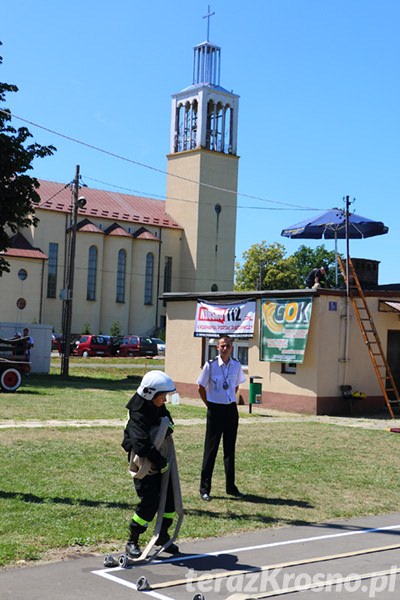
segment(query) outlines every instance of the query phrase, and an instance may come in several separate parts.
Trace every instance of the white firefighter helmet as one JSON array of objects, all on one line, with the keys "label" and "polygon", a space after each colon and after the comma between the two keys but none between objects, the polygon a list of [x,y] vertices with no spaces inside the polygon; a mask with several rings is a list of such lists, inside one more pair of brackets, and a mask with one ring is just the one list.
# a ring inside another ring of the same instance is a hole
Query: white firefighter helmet
[{"label": "white firefighter helmet", "polygon": [[166,393],[175,391],[175,385],[170,377],[163,372],[158,370],[151,370],[145,374],[137,390],[137,393],[146,400],[153,400],[154,396],[159,393]]}]

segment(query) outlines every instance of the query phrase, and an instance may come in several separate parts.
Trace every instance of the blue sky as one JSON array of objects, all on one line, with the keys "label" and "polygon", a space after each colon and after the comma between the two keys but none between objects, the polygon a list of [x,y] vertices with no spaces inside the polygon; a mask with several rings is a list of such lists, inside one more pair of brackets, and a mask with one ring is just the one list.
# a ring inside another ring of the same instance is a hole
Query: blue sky
[{"label": "blue sky", "polygon": [[[320,209],[343,207],[343,197],[350,195],[353,212],[384,222],[389,228],[389,235],[349,243],[351,256],[380,260],[380,283],[400,282],[397,257],[400,237],[399,201],[400,89],[399,79],[400,35],[400,4],[399,0],[223,0],[211,0],[210,40],[222,48],[221,85],[240,95],[239,122],[239,189],[236,258],[240,261],[245,250],[262,241],[283,243],[290,255],[303,243],[312,246],[323,244],[333,250],[333,241],[292,241],[280,236],[281,229],[315,214]],[[0,80],[18,85],[19,93],[7,95],[7,105],[16,115],[51,130],[129,159],[123,161],[27,124],[36,142],[55,145],[59,151],[52,157],[35,161],[33,176],[68,184],[73,178],[78,163],[85,183],[103,189],[123,188],[126,192],[165,198],[166,182],[166,155],[169,150],[171,94],[191,85],[193,46],[206,40],[208,2],[193,0],[154,0],[150,2],[131,0],[57,0],[20,0],[3,7],[0,33],[2,62]],[[345,253],[345,241],[339,241],[339,251]],[[12,124],[18,127],[24,124],[16,118]]]}]

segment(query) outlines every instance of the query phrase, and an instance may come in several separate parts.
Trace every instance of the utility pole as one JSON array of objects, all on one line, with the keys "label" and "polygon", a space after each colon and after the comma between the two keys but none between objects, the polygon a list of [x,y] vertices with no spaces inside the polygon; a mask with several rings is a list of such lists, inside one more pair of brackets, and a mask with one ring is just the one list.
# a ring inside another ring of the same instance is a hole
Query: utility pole
[{"label": "utility pole", "polygon": [[79,191],[79,186],[80,168],[77,164],[76,169],[75,178],[73,182],[73,194],[71,211],[72,213],[72,220],[69,232],[70,239],[69,250],[67,254],[67,274],[63,300],[65,304],[63,329],[64,347],[61,370],[61,375],[69,375],[69,366],[72,316],[75,258],[76,244],[77,224],[78,208],[86,205],[86,199],[82,197],[78,197]]}]

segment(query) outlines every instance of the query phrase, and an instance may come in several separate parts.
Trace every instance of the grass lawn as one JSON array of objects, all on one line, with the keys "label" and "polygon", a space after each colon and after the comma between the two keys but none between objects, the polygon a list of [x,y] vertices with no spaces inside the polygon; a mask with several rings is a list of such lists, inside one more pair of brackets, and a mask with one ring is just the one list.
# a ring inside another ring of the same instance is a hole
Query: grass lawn
[{"label": "grass lawn", "polygon": [[[180,538],[201,538],[275,526],[314,523],[326,520],[392,512],[397,509],[400,496],[396,463],[400,438],[381,430],[352,428],[306,421],[272,422],[244,414],[247,422],[240,425],[237,447],[237,482],[240,489],[248,494],[245,499],[236,500],[225,496],[222,456],[218,456],[212,489],[213,501],[207,504],[200,500],[198,489],[205,427],[203,406],[179,405],[168,407],[177,423],[174,435],[180,473],[185,512]],[[137,501],[127,469],[126,455],[120,446],[122,427],[74,427],[18,428],[0,429],[1,482],[0,487],[0,566],[52,556],[55,552],[79,548],[89,551],[120,550],[126,541],[129,521]],[[15,394],[0,394],[0,420],[58,420],[125,419],[125,405],[138,384],[118,368],[80,369],[71,368],[71,376],[64,380],[53,372],[47,376],[32,375]],[[135,369],[135,374],[139,379],[145,370]],[[188,422],[195,417],[200,417],[200,423]]]}]

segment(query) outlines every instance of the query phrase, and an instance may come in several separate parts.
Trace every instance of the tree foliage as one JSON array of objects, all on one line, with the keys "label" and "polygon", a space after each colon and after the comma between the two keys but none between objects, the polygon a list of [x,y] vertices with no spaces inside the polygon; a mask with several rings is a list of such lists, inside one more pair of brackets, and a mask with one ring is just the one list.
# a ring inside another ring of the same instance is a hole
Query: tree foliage
[{"label": "tree foliage", "polygon": [[[27,172],[32,169],[32,160],[51,155],[56,149],[52,146],[45,146],[35,143],[26,143],[32,136],[26,127],[15,128],[10,124],[11,118],[11,113],[4,105],[7,92],[17,92],[18,88],[14,85],[0,82],[0,252],[7,250],[11,244],[11,237],[21,228],[37,225],[38,219],[35,215],[35,204],[39,203],[40,197],[36,190],[39,188],[39,182],[33,177],[29,176]],[[9,264],[4,256],[0,256],[0,274],[10,271]],[[0,57],[0,66],[2,63],[2,57]]]},{"label": "tree foliage", "polygon": [[324,265],[328,268],[328,274],[327,281],[329,286],[335,286],[335,252],[327,250],[324,245],[312,249],[303,245],[292,255],[288,256],[284,245],[276,242],[269,244],[264,241],[253,245],[243,253],[243,264],[236,263],[235,280],[235,290],[239,291],[254,290],[267,290],[300,289],[305,287],[305,280],[307,275],[312,268]]}]

